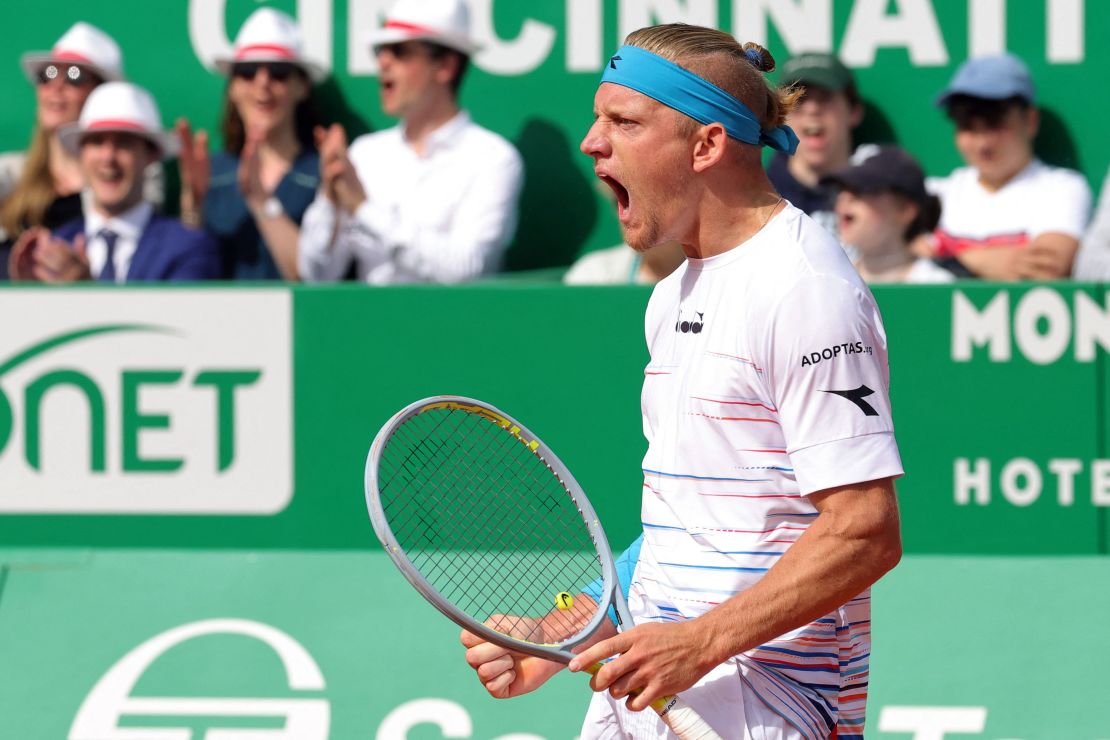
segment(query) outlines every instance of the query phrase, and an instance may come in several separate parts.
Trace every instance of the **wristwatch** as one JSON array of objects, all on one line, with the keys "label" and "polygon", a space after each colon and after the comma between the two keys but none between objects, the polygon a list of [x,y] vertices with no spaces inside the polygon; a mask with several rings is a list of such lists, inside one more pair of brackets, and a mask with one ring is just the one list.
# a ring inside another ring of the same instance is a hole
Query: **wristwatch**
[{"label": "wristwatch", "polygon": [[270,196],[263,202],[262,213],[266,218],[274,219],[285,215],[285,210],[280,200],[274,196]]}]

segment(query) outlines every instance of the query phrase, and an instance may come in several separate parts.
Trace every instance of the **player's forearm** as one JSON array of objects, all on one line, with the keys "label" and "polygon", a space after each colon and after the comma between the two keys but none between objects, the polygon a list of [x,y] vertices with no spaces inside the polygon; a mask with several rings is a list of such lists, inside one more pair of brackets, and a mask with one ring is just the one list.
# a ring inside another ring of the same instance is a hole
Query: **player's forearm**
[{"label": "player's forearm", "polygon": [[707,644],[715,664],[765,643],[828,614],[860,594],[896,565],[902,555],[897,506],[888,480],[859,487],[859,491],[844,491],[849,495],[866,497],[867,506],[854,507],[852,511],[828,510],[822,512],[802,536],[756,585],[733,597],[694,621],[702,632],[702,643]]}]

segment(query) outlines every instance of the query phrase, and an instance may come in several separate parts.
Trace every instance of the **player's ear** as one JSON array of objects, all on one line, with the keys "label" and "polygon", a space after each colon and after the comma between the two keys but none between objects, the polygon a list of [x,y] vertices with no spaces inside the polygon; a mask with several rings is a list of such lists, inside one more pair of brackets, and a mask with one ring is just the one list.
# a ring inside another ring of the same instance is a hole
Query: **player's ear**
[{"label": "player's ear", "polygon": [[703,172],[714,166],[724,158],[727,146],[728,135],[723,125],[715,122],[699,127],[692,138],[692,164],[695,172]]}]

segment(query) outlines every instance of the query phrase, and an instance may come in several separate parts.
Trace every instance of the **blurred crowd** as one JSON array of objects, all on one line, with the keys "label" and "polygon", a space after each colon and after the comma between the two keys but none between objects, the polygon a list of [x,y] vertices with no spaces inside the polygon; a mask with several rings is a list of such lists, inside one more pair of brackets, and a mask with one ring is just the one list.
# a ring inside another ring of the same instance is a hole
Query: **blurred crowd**
[{"label": "blurred crowd", "polygon": [[[0,279],[54,283],[217,280],[362,281],[369,284],[458,283],[497,273],[516,228],[525,167],[513,144],[470,119],[459,98],[474,46],[464,0],[397,0],[383,25],[362,39],[377,57],[381,108],[397,125],[350,140],[342,125],[320,121],[315,90],[328,73],[305,56],[296,21],[270,7],[254,11],[236,35],[231,53],[216,64],[227,81],[217,151],[212,150],[208,134],[181,119],[167,132],[153,95],[125,79],[122,49],[106,32],[79,21],[49,51],[24,53],[21,66],[36,91],[37,110],[28,150],[0,155]],[[803,54],[786,61],[777,83],[804,91],[788,120],[800,140],[795,156],[775,155],[768,163],[768,176],[782,195],[837,235],[861,275],[869,282],[935,283],[971,279],[1003,280],[1110,279],[1110,177],[1092,219],[1092,194],[1081,173],[1040,162],[1032,148],[1040,123],[1035,85],[1024,62],[1011,55],[975,58],[964,63],[934,100],[951,121],[954,143],[964,164],[945,177],[928,178],[912,154],[896,146],[855,141],[866,111],[852,74],[833,54]],[[671,273],[684,257],[679,245],[665,245],[642,255],[622,244],[582,256],[564,275],[567,283],[652,283]],[[167,188],[165,161],[176,158],[181,187]]]}]

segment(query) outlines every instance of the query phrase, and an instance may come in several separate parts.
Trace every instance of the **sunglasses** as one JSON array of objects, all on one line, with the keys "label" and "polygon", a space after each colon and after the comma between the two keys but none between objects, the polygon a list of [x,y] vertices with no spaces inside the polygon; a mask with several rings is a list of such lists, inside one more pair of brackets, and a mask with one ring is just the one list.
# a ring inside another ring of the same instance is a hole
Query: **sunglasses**
[{"label": "sunglasses", "polygon": [[75,87],[98,82],[98,77],[76,65],[70,65],[63,67],[53,64],[49,64],[38,70],[37,77],[39,84],[46,84],[60,77],[64,83]]},{"label": "sunglasses", "polygon": [[434,45],[418,41],[405,41],[378,45],[373,48],[375,55],[387,54],[398,60],[405,60],[424,56],[433,58],[439,58],[438,48]]},{"label": "sunglasses", "polygon": [[284,62],[241,62],[233,65],[231,70],[232,76],[249,81],[253,80],[262,68],[266,69],[270,79],[276,82],[285,82],[298,72],[296,65]]}]

